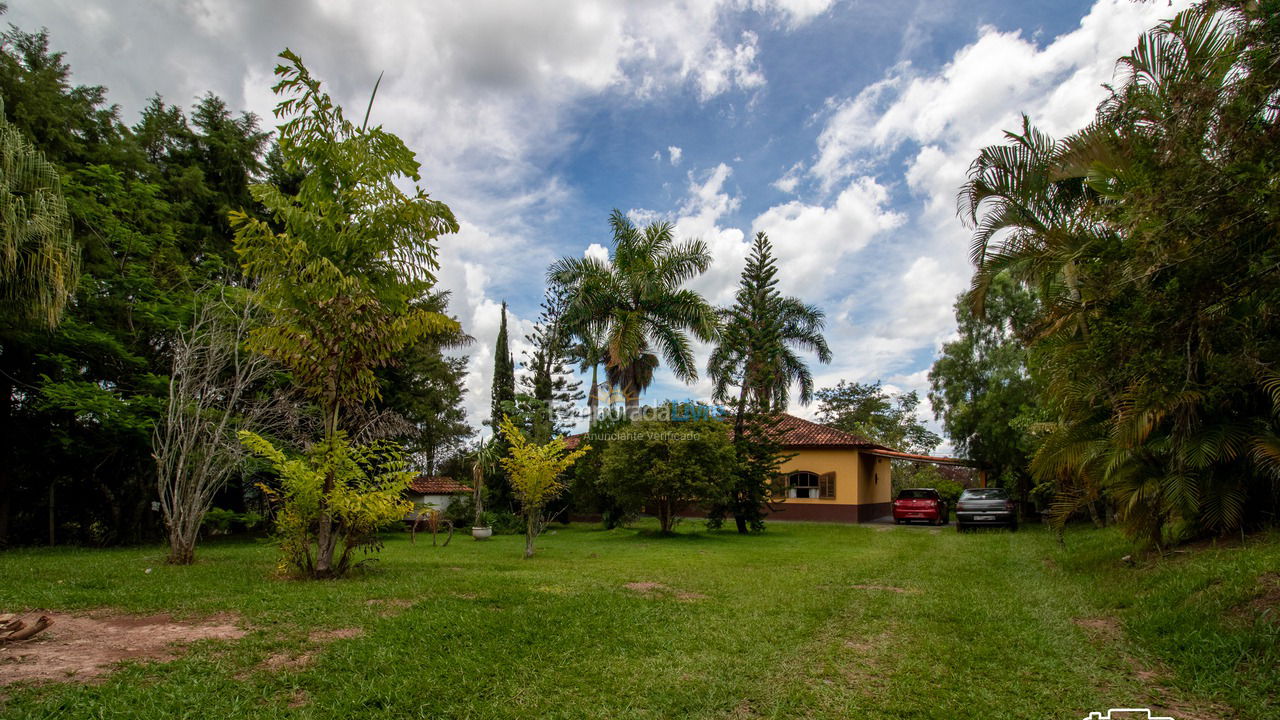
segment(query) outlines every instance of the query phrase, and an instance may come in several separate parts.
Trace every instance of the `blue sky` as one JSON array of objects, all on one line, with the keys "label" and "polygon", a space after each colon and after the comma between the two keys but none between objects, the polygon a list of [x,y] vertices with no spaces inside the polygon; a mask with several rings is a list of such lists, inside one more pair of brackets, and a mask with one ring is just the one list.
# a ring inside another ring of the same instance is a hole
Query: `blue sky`
[{"label": "blue sky", "polygon": [[[96,0],[19,0],[10,3],[9,21],[27,29],[47,26],[55,49],[65,50],[78,82],[106,85],[126,119],[133,119],[153,92],[184,106],[208,90],[269,120],[273,56],[287,45],[299,53],[342,103],[362,107],[378,74],[385,71],[373,118],[405,139],[423,162],[424,187],[460,215],[462,232],[441,242],[441,283],[454,293],[453,310],[474,337],[467,406],[475,423],[485,416],[499,302],[511,302],[517,350],[538,308],[546,266],[559,256],[602,253],[609,240],[606,217],[617,206],[639,221],[671,220],[681,235],[702,237],[716,254],[712,268],[693,285],[714,302],[728,303],[752,233],[767,230],[780,260],[782,288],[825,309],[835,361],[814,368],[819,384],[882,381],[894,390],[927,390],[927,372],[939,348],[955,332],[950,305],[968,281],[967,233],[954,214],[954,195],[976,150],[1017,125],[1022,111],[1051,133],[1064,134],[1085,124],[1113,76],[1115,59],[1129,50],[1141,32],[1183,6],[1166,0],[852,2],[837,0],[705,0],[642,2],[440,0],[430,3],[285,1],[275,2]],[[663,371],[649,397],[707,397],[707,381],[685,387]],[[815,408],[792,405],[795,413],[810,416]]]}]

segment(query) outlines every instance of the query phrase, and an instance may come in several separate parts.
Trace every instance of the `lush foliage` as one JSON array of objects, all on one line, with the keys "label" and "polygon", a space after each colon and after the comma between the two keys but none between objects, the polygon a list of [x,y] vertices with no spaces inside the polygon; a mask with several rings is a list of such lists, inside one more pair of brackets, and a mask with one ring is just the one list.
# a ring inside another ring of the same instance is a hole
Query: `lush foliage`
[{"label": "lush foliage", "polygon": [[929,453],[941,442],[941,438],[926,427],[917,416],[920,399],[915,391],[893,395],[886,392],[879,382],[868,384],[841,381],[835,386],[818,390],[816,394],[819,402],[818,421],[897,450],[915,453]]},{"label": "lush foliage", "polygon": [[704,342],[714,340],[717,330],[715,311],[698,293],[682,286],[708,268],[711,260],[706,244],[700,240],[677,241],[671,223],[653,223],[640,230],[620,211],[615,209],[610,219],[614,248],[608,262],[594,257],[561,259],[549,269],[551,282],[569,288],[573,296],[566,321],[578,337],[602,337],[612,383],[621,389],[629,409],[638,406],[640,393],[651,379],[659,351],[677,378],[687,382],[698,377],[688,332]]},{"label": "lush foliage", "polygon": [[[0,541],[114,544],[160,536],[161,514],[150,510],[156,492],[151,428],[166,404],[173,334],[190,318],[196,288],[239,281],[225,214],[231,207],[257,212],[246,186],[265,171],[260,161],[267,138],[252,115],[235,115],[215,96],[202,97],[188,113],[154,98],[133,126],[123,124],[100,87],[73,86],[63,55],[49,50],[48,36],[10,27],[0,43],[0,93],[5,118],[58,172],[81,274],[56,330],[7,325],[0,332],[0,444]],[[242,488],[236,484],[220,501],[231,507],[243,506]]]},{"label": "lush foliage", "polygon": [[647,420],[633,422],[616,433],[603,455],[599,484],[613,497],[617,498],[624,508],[634,512],[644,509],[657,517],[662,533],[671,532],[681,512],[695,505],[708,506],[725,503],[733,487],[736,458],[724,422],[710,419],[679,421]]},{"label": "lush foliage", "polygon": [[31,143],[18,128],[3,118],[3,102],[0,98],[0,319],[4,324],[29,323],[52,327],[57,324],[78,280],[80,250],[73,242],[70,219],[57,170]]},{"label": "lush foliage", "polygon": [[[401,140],[381,128],[349,122],[296,55],[286,49],[275,72],[280,79],[273,90],[284,97],[275,113],[286,120],[279,128],[279,147],[285,170],[303,175],[295,190],[271,184],[255,184],[250,190],[280,228],[239,211],[231,212],[236,248],[246,273],[258,280],[257,292],[271,320],[251,333],[250,346],[288,369],[296,386],[322,409],[324,439],[308,452],[310,467],[325,470],[315,497],[297,491],[280,493],[283,506],[276,517],[288,560],[297,568],[322,578],[345,572],[352,545],[362,543],[371,521],[381,519],[383,483],[369,485],[368,516],[351,512],[350,490],[366,487],[341,473],[357,471],[363,466],[346,458],[385,452],[377,446],[349,448],[341,413],[358,409],[378,395],[377,369],[390,365],[402,350],[424,337],[456,338],[460,331],[455,321],[419,299],[433,287],[436,262],[432,239],[458,229],[449,207],[428,198],[420,188],[408,195],[397,185],[397,179],[420,180],[418,163]],[[316,452],[334,453],[327,460],[316,457]],[[343,555],[333,561],[339,544]],[[291,510],[292,503],[308,504]]]},{"label": "lush foliage", "polygon": [[508,417],[504,417],[499,427],[508,445],[508,455],[499,459],[509,477],[513,492],[520,505],[520,511],[525,520],[526,534],[525,558],[534,555],[534,541],[549,521],[544,512],[548,504],[560,495],[567,486],[562,474],[590,449],[585,445],[573,451],[567,451],[564,439],[559,436],[545,443],[539,443],[527,437]]},{"label": "lush foliage", "polygon": [[[249,449],[270,463],[278,475],[279,486],[263,486],[275,508],[274,527],[284,558],[282,567],[309,575],[341,576],[351,568],[358,550],[368,551],[380,546],[378,531],[402,519],[414,509],[403,493],[414,477],[398,445],[383,443],[353,446],[344,432],[340,432],[315,444],[299,457],[289,457],[259,435],[242,431],[240,437]],[[326,522],[331,525],[336,549],[327,568],[318,567],[324,547],[318,544],[318,528]]]},{"label": "lush foliage", "polygon": [[1019,333],[1029,326],[1038,308],[1033,293],[1012,280],[1007,273],[995,277],[987,291],[983,316],[976,315],[964,296],[955,304],[958,338],[944,345],[930,372],[930,400],[936,414],[960,455],[973,461],[996,483],[1012,489],[1021,500],[1042,499],[1031,492],[1030,458],[1036,446],[1031,427],[1042,420],[1038,384],[1027,368],[1028,350]]},{"label": "lush foliage", "polygon": [[1273,2],[1201,3],[1147,33],[1120,63],[1121,79],[1088,128],[1058,141],[1029,125],[978,155],[960,199],[962,212],[975,227],[973,255],[978,268],[969,299],[976,313],[983,311],[994,280],[1005,273],[1037,294],[1038,310],[1028,328],[1032,372],[1044,382],[1043,405],[1048,417],[1031,467],[1037,476],[1058,486],[1057,520],[1101,498],[1110,503],[1129,531],[1156,544],[1206,530],[1222,532],[1273,520],[1280,503],[1280,319],[1280,245],[1277,241],[1276,181],[1280,126],[1275,90],[1280,84],[1280,6]]}]

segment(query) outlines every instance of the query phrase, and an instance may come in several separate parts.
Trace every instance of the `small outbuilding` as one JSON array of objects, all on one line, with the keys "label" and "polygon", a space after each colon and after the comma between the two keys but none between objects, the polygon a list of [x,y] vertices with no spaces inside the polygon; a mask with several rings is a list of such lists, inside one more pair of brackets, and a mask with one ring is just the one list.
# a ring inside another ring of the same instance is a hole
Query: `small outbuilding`
[{"label": "small outbuilding", "polygon": [[455,481],[450,477],[422,475],[414,479],[406,490],[406,497],[415,503],[415,511],[429,505],[440,511],[446,510],[449,506],[461,496],[473,493],[471,487]]}]

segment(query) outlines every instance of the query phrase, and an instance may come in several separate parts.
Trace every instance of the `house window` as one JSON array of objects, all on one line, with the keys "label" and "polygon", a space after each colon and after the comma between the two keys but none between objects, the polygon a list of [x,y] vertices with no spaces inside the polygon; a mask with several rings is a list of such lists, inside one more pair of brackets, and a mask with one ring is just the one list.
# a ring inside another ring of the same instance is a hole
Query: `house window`
[{"label": "house window", "polygon": [[787,478],[788,497],[800,499],[831,499],[835,497],[835,472],[825,473],[820,475],[809,471],[798,471],[789,474]]}]

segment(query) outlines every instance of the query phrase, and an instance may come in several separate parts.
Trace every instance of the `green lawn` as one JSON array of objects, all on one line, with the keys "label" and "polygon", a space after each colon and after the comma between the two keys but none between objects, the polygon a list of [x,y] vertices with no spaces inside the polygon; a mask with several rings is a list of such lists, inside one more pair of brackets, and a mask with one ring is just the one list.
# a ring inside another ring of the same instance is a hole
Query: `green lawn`
[{"label": "green lawn", "polygon": [[[459,535],[447,548],[391,536],[369,571],[350,579],[325,583],[276,579],[275,550],[262,540],[206,543],[195,567],[166,567],[161,548],[19,550],[0,554],[0,610],[108,608],[192,617],[231,612],[251,631],[238,642],[203,641],[174,662],[131,664],[97,685],[57,684],[0,689],[0,718],[534,718],[871,717],[898,718],[1077,718],[1106,707],[1161,705],[1185,717],[1280,718],[1280,623],[1253,599],[1280,566],[1280,534],[1252,538],[1244,547],[1206,548],[1129,568],[1119,561],[1129,548],[1115,532],[1070,531],[1064,551],[1045,530],[957,534],[954,530],[774,523],[760,536],[700,532],[691,523],[667,539],[645,530],[604,531],[589,526],[557,527],[530,561],[520,559],[522,537],[500,537],[481,543]],[[271,655],[312,652],[310,665],[271,670],[263,665]],[[315,645],[310,631],[360,627],[364,634]],[[637,593],[627,583],[660,583],[667,588]]]}]

